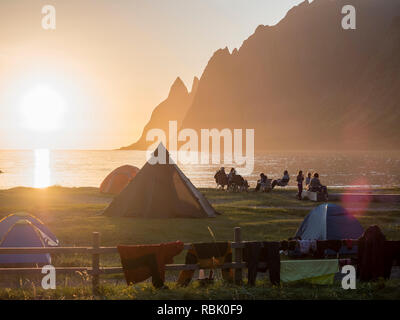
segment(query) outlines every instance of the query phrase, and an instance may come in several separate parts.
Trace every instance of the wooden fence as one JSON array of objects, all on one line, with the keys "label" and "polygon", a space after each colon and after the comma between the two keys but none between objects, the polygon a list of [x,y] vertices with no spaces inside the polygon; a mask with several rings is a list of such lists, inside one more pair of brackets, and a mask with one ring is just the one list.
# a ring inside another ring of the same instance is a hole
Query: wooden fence
[{"label": "wooden fence", "polygon": [[[87,254],[92,256],[92,263],[91,267],[55,267],[56,273],[60,273],[64,274],[80,272],[87,272],[92,278],[92,288],[95,295],[98,291],[100,275],[105,274],[118,274],[123,273],[123,267],[100,267],[100,255],[109,254],[118,254],[117,247],[100,247],[100,235],[97,231],[93,233],[92,247],[55,247],[33,248],[24,247],[8,248],[0,248],[0,254],[41,254],[45,253],[54,254]],[[231,244],[234,254],[232,263],[226,263],[218,268],[230,268],[234,269],[234,275],[235,283],[239,285],[242,284],[242,269],[246,267],[246,263],[242,262],[244,244],[241,237],[241,230],[239,226],[234,229],[234,240]],[[42,268],[0,268],[0,275],[25,274],[34,274],[41,273]],[[164,269],[171,271],[190,270],[196,270],[200,268],[197,264],[167,264]],[[184,244],[184,250],[190,249],[190,244]]]}]

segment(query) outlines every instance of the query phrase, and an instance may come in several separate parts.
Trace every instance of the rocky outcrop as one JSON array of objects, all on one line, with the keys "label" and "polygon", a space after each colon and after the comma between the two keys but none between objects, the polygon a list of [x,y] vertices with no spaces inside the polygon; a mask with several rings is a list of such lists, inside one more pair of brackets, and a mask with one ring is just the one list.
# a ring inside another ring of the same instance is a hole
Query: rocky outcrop
[{"label": "rocky outcrop", "polygon": [[146,140],[146,136],[149,130],[154,129],[159,129],[164,130],[168,138],[169,121],[177,121],[179,128],[198,88],[199,80],[197,77],[194,78],[191,92],[189,93],[183,81],[178,77],[172,85],[167,99],[158,105],[154,110],[149,121],[144,128],[143,132],[138,141],[129,146],[121,148],[123,150],[146,150],[154,142]]}]

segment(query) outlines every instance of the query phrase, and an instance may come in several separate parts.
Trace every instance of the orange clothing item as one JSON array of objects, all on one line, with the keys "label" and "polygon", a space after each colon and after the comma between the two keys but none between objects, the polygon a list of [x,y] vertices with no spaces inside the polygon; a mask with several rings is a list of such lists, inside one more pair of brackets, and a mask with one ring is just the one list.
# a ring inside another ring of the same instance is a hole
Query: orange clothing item
[{"label": "orange clothing item", "polygon": [[179,241],[175,242],[151,245],[119,245],[117,246],[120,256],[122,265],[124,270],[124,274],[128,285],[140,282],[152,277],[152,282],[155,287],[162,287],[165,279],[165,265],[173,262],[173,257],[181,253],[184,247],[184,243]]}]

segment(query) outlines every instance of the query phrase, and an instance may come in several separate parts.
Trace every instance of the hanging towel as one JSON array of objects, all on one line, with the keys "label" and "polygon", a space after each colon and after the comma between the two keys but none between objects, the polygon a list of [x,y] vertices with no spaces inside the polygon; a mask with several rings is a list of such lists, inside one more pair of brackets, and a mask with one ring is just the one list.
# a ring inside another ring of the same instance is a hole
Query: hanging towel
[{"label": "hanging towel", "polygon": [[[198,264],[200,269],[213,269],[217,268],[221,266],[225,263],[232,263],[232,252],[230,243],[226,242],[217,242],[215,243],[206,243],[192,244],[186,255],[185,264]],[[184,270],[180,272],[178,280],[178,284],[183,286],[187,286],[190,282],[194,274],[194,270]],[[229,282],[233,281],[233,271],[229,268],[223,268],[222,273],[223,279]]]},{"label": "hanging towel", "polygon": [[297,281],[302,280],[316,284],[332,284],[333,282],[335,273],[337,273],[339,269],[339,263],[338,259],[325,259],[321,260],[291,260],[281,261],[280,277],[281,281],[285,283]]},{"label": "hanging towel", "polygon": [[[280,281],[280,256],[279,252],[280,248],[280,242],[248,242],[250,243],[245,243],[245,247],[243,253],[243,260],[247,263],[248,269],[248,284],[254,286],[258,272],[265,272],[269,269],[269,274],[270,282],[274,285],[279,285]],[[264,267],[259,267],[259,263],[264,263],[267,265]]]},{"label": "hanging towel", "polygon": [[151,245],[119,245],[117,246],[125,276],[126,281],[128,285],[144,281],[151,277],[153,285],[157,288],[163,287],[165,279],[165,265],[173,262],[173,257],[179,254],[183,250],[184,246],[183,242],[179,241],[175,242]]}]

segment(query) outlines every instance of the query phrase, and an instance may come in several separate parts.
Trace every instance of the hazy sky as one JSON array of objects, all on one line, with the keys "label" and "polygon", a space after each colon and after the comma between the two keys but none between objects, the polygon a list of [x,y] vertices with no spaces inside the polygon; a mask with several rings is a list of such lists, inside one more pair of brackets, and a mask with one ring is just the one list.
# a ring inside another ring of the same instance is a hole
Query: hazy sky
[{"label": "hazy sky", "polygon": [[[230,50],[241,46],[242,42],[252,34],[259,24],[273,25],[283,18],[287,11],[301,0],[58,0],[0,0],[0,149],[56,148],[61,149],[102,149],[115,148],[130,144],[138,138],[154,107],[166,98],[170,87],[177,76],[181,77],[190,89],[193,77],[200,76],[213,52],[227,46]],[[44,30],[41,25],[41,8],[47,4],[56,6],[56,31]],[[40,102],[48,97],[63,106],[57,112],[49,108],[48,119],[38,118],[45,109]],[[56,124],[50,127],[46,122],[52,121]]]}]

